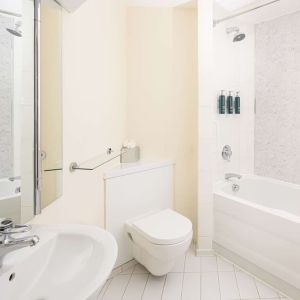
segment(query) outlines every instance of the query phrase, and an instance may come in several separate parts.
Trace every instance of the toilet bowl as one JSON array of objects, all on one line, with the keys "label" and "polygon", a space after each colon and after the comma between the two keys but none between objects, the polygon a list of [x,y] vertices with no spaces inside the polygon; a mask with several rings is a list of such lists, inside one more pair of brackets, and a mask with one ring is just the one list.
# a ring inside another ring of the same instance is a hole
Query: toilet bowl
[{"label": "toilet bowl", "polygon": [[193,233],[192,228],[192,224],[190,220],[171,209],[167,209],[152,213],[129,220],[125,224],[126,231],[130,239],[132,248],[132,253],[134,258],[148,269],[150,273],[156,276],[161,276],[166,274],[172,270],[178,258],[182,256],[186,252],[190,245]]}]

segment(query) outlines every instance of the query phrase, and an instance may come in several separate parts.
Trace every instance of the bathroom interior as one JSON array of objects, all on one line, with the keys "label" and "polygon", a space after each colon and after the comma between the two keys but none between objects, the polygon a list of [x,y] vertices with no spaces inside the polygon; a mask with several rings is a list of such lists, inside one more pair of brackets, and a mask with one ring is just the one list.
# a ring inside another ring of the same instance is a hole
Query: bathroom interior
[{"label": "bathroom interior", "polygon": [[300,153],[300,0],[4,0],[0,1],[0,299],[7,300],[181,300],[237,300],[282,299],[300,300]]}]

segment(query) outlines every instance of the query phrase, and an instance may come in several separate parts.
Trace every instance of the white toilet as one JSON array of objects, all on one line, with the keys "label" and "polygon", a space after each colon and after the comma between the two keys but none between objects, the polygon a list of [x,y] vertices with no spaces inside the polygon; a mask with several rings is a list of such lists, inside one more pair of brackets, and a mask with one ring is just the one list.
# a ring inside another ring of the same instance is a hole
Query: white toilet
[{"label": "white toilet", "polygon": [[165,274],[172,270],[176,262],[185,252],[189,248],[193,234],[191,221],[182,215],[172,210],[174,198],[174,161],[168,161],[146,162],[140,162],[136,164],[132,164],[122,165],[105,173],[105,228],[114,235],[117,241],[119,250],[116,267],[120,266],[134,258],[148,269],[153,275],[160,276]]},{"label": "white toilet", "polygon": [[164,210],[153,213],[127,221],[126,225],[126,229],[131,239],[133,255],[135,259],[143,265],[155,276],[161,276],[171,271],[179,257],[183,255],[189,247],[192,239],[192,224],[190,220],[171,209],[166,209]]}]

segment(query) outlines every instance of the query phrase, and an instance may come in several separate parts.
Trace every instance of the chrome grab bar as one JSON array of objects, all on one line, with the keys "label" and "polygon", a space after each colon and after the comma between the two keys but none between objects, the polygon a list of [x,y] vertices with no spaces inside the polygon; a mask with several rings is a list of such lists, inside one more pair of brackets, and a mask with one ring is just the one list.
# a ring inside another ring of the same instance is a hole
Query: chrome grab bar
[{"label": "chrome grab bar", "polygon": [[225,180],[231,180],[231,178],[235,178],[239,179],[243,178],[241,177],[243,176],[235,173],[226,173],[225,176]]},{"label": "chrome grab bar", "polygon": [[12,177],[9,177],[8,180],[13,182],[13,181],[17,180],[21,180],[21,176],[16,176]]}]

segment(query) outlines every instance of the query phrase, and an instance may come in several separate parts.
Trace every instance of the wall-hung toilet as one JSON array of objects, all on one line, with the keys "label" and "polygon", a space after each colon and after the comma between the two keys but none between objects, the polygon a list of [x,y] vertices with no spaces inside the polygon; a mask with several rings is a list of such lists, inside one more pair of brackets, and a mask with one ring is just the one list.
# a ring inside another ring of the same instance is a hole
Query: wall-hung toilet
[{"label": "wall-hung toilet", "polygon": [[120,166],[113,170],[106,172],[104,176],[105,182],[105,223],[106,229],[114,235],[117,241],[119,250],[116,266],[121,265],[134,258],[148,269],[153,275],[160,276],[165,274],[171,271],[176,262],[185,252],[189,248],[192,238],[192,224],[190,220],[182,215],[172,210],[174,194],[174,161],[148,162],[149,163],[142,162]]},{"label": "wall-hung toilet", "polygon": [[130,238],[132,246],[133,257],[148,269],[153,275],[160,276],[165,274],[172,270],[178,258],[182,256],[189,247],[192,239],[192,224],[190,220],[176,212],[170,209],[166,209],[161,211],[137,218],[126,222],[126,231]]}]

